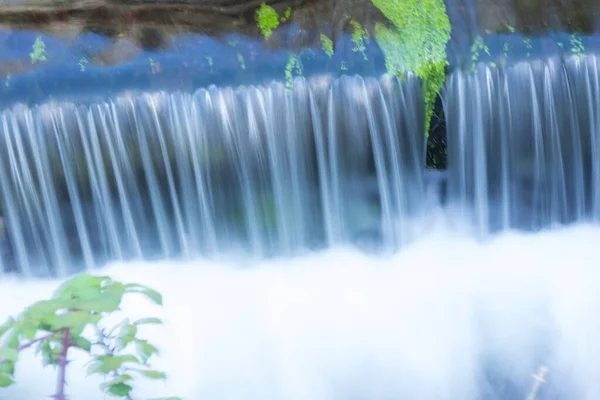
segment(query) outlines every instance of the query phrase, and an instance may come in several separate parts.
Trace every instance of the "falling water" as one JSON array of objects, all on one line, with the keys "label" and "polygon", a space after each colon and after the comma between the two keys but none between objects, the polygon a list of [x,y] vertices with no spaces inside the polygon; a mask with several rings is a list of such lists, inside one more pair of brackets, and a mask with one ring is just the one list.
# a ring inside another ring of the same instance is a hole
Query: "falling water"
[{"label": "falling water", "polygon": [[340,243],[369,243],[393,250],[412,235],[407,219],[420,211],[423,197],[422,164],[424,149],[420,84],[415,77],[402,81],[386,76],[380,79],[355,77],[296,79],[290,91],[281,82],[257,87],[201,89],[194,93],[163,93],[124,94],[112,100],[86,105],[62,102],[30,107],[19,105],[0,113],[0,184],[11,254],[4,259],[5,269],[15,269],[27,275],[67,274],[72,264],[90,268],[110,260],[213,256],[228,251],[242,251],[254,257],[297,254],[303,250]]},{"label": "falling water", "polygon": [[539,230],[544,227],[576,221],[600,220],[600,60],[595,54],[567,59],[555,58],[523,62],[504,68],[499,68],[480,64],[474,73],[458,71],[450,75],[445,97],[449,147],[449,196],[454,206],[460,209],[464,216],[471,218],[480,234],[507,229]]}]

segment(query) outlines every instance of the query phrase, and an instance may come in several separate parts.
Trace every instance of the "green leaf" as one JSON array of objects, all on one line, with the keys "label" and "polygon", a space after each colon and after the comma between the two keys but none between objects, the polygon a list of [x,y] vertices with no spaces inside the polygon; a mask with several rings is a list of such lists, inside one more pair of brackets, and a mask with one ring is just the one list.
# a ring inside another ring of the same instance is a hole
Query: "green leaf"
[{"label": "green leaf", "polygon": [[49,315],[54,315],[58,310],[69,308],[69,303],[63,299],[56,299],[54,300],[46,300],[37,302],[26,308],[23,314],[23,319],[34,322],[39,321],[43,319]]},{"label": "green leaf", "polygon": [[37,325],[27,322],[21,326],[20,331],[25,340],[33,340],[35,337],[38,329]]},{"label": "green leaf", "polygon": [[135,340],[135,336],[137,333],[137,326],[130,324],[125,324],[121,329],[117,338],[117,345],[119,350],[124,349],[127,345]]},{"label": "green leaf", "polygon": [[110,394],[121,397],[127,396],[133,388],[129,385],[124,383],[117,383],[110,386],[108,392]]},{"label": "green leaf", "polygon": [[90,352],[92,344],[89,340],[83,337],[79,336],[76,336],[71,338],[72,343],[77,347],[88,352]]},{"label": "green leaf", "polygon": [[159,380],[165,380],[167,377],[165,373],[160,371],[152,370],[132,369],[133,370],[139,373],[145,377],[150,379]]},{"label": "green leaf", "polygon": [[89,274],[79,274],[64,283],[54,292],[53,296],[54,298],[71,300],[78,297],[85,297],[85,293],[89,293],[93,289],[101,289],[105,283],[110,281],[110,278],[106,276],[93,276]]},{"label": "green leaf", "polygon": [[124,374],[117,376],[110,380],[101,384],[100,388],[105,391],[109,389],[109,387],[115,384],[128,382],[129,381],[133,380],[132,376],[128,374]]},{"label": "green leaf", "polygon": [[57,360],[56,356],[56,352],[52,349],[49,342],[45,342],[41,345],[40,350],[42,354],[42,362],[43,366],[51,365],[55,365]]},{"label": "green leaf", "polygon": [[118,310],[121,302],[121,298],[117,298],[110,295],[103,294],[102,297],[91,299],[76,301],[73,303],[73,307],[79,310],[90,312],[113,312]]},{"label": "green leaf", "polygon": [[141,358],[143,363],[147,363],[149,358],[153,355],[159,353],[158,349],[154,346],[150,344],[145,340],[137,340],[136,343],[137,351]]},{"label": "green leaf", "polygon": [[53,322],[53,329],[56,330],[66,328],[72,330],[74,335],[78,335],[82,332],[86,325],[90,324],[94,324],[98,323],[102,316],[92,314],[82,311],[71,311],[64,314],[58,315],[55,318]]},{"label": "green leaf", "polygon": [[3,374],[14,375],[15,367],[15,362],[5,360],[5,361],[0,362],[0,374]]},{"label": "green leaf", "polygon": [[1,337],[14,327],[15,321],[11,316],[3,325],[0,326],[0,337]]},{"label": "green leaf", "polygon": [[157,291],[147,287],[137,284],[129,284],[125,285],[126,293],[138,293],[142,294],[155,303],[162,306],[162,295]]},{"label": "green leaf", "polygon": [[13,362],[17,361],[18,357],[18,351],[13,348],[4,347],[0,348],[0,358]]},{"label": "green leaf", "polygon": [[179,397],[160,397],[162,398],[158,398],[148,399],[151,400],[183,400]]},{"label": "green leaf", "polygon": [[0,388],[5,388],[13,384],[14,383],[14,379],[9,375],[8,374],[0,373]]},{"label": "green leaf", "polygon": [[163,323],[163,321],[161,319],[157,318],[144,318],[137,320],[132,324],[136,325],[153,324],[162,325]]},{"label": "green leaf", "polygon": [[124,363],[128,363],[130,362],[138,364],[140,359],[132,355],[112,356],[114,355],[104,355],[97,357],[95,362],[91,364],[87,371],[88,375],[98,373],[103,374],[107,374],[120,368]]}]

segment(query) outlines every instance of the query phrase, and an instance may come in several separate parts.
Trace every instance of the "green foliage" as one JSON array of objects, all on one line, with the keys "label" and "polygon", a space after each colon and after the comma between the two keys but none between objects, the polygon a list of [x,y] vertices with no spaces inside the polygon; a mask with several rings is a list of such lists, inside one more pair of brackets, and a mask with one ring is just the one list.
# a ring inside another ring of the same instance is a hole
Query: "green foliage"
[{"label": "green foliage", "polygon": [[242,69],[245,70],[246,68],[246,66],[245,59],[241,53],[237,53],[237,59]]},{"label": "green foliage", "polygon": [[409,71],[414,73],[423,80],[425,107],[425,133],[428,133],[436,98],[445,81],[445,68],[448,63],[445,48],[450,38],[451,26],[446,11],[444,0],[373,0],[374,5],[378,7],[391,23],[391,26],[380,23],[375,24],[375,37],[386,58],[386,66],[389,72],[403,77]]},{"label": "green foliage", "polygon": [[334,47],[333,42],[327,35],[323,34],[320,35],[321,45],[322,49],[329,58],[331,58],[334,54]]},{"label": "green foliage", "polygon": [[291,8],[287,8],[284,14],[281,18],[281,22],[285,22],[289,20],[291,16],[292,9]]},{"label": "green foliage", "polygon": [[293,80],[294,74],[297,76],[303,76],[303,65],[301,60],[299,56],[295,54],[291,54],[286,65],[285,73],[286,81],[286,86],[287,90],[291,90],[293,85]]},{"label": "green foliage", "polygon": [[524,44],[527,50],[526,56],[529,57],[531,56],[531,50],[533,47],[531,39],[527,38],[526,37],[523,41]]},{"label": "green foliage", "polygon": [[256,14],[256,18],[258,26],[265,39],[267,39],[272,35],[272,31],[279,26],[279,18],[277,13],[274,8],[270,6],[263,2],[258,9]]},{"label": "green foliage", "polygon": [[30,54],[30,59],[32,64],[34,64],[47,61],[46,52],[46,46],[40,35],[38,36],[32,46],[32,50],[33,50]]},{"label": "green foliage", "polygon": [[585,58],[586,57],[585,52],[585,48],[582,41],[581,40],[576,34],[572,34],[570,40],[571,49],[570,49],[572,53],[574,58],[581,59]]},{"label": "green foliage", "polygon": [[340,70],[343,71],[347,71],[348,69],[347,65],[345,61],[342,61],[340,65]]},{"label": "green foliage", "polygon": [[363,56],[364,60],[369,60],[365,52],[366,48],[366,45],[369,41],[369,37],[367,31],[362,27],[360,23],[354,20],[351,20],[350,23],[352,30],[352,40],[354,45],[352,50],[355,52],[361,52]]},{"label": "green foliage", "polygon": [[480,56],[480,54],[483,50],[489,57],[490,53],[489,47],[485,43],[483,38],[479,34],[475,39],[471,47],[471,62],[472,60],[471,68],[471,72],[475,72],[475,68]]},{"label": "green foliage", "polygon": [[86,68],[86,66],[89,62],[87,58],[85,57],[81,57],[79,60],[78,64],[81,72],[85,72]]},{"label": "green foliage", "polygon": [[22,351],[35,346],[37,354],[41,355],[43,365],[53,365],[59,369],[57,376],[57,392],[53,397],[57,400],[66,400],[65,390],[66,386],[65,374],[70,350],[77,349],[87,353],[90,359],[87,375],[101,375],[105,380],[99,388],[107,395],[130,399],[134,381],[138,378],[155,379],[166,379],[166,375],[160,371],[153,370],[149,362],[150,358],[158,353],[158,349],[146,340],[138,337],[138,328],[143,325],[163,323],[159,318],[145,318],[132,322],[127,318],[111,329],[103,328],[103,322],[106,317],[119,310],[124,294],[140,294],[158,305],[162,305],[162,296],[157,291],[138,284],[123,284],[105,276],[96,276],[81,274],[62,284],[55,292],[50,300],[39,301],[26,308],[17,318],[11,318],[0,327],[0,387],[6,387],[13,384],[16,364]]}]

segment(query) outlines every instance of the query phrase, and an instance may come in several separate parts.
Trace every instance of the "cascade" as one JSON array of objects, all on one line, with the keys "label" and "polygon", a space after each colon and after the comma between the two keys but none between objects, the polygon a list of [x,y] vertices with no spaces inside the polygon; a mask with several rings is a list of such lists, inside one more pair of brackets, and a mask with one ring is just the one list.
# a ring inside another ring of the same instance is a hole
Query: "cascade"
[{"label": "cascade", "polygon": [[236,251],[258,258],[273,255],[290,255],[318,247],[359,242],[394,250],[411,237],[409,217],[420,213],[424,193],[422,171],[424,150],[422,93],[417,79],[343,77],[335,79],[321,76],[308,80],[297,78],[289,91],[283,83],[233,88],[214,86],[191,93],[174,92],[127,93],[105,101],[82,105],[62,100],[31,107],[21,104],[0,112],[0,184],[9,252],[2,260],[5,270],[14,270],[27,275],[63,275],[73,272],[70,268],[90,268],[111,260],[208,257]]},{"label": "cascade", "polygon": [[456,71],[450,76],[445,91],[445,110],[448,134],[448,191],[450,204],[472,221],[480,235],[507,229],[537,230],[559,224],[586,221],[597,221],[600,216],[600,60],[597,55],[589,54],[585,56],[566,58],[555,57],[523,61],[501,68],[480,63],[474,72]]}]

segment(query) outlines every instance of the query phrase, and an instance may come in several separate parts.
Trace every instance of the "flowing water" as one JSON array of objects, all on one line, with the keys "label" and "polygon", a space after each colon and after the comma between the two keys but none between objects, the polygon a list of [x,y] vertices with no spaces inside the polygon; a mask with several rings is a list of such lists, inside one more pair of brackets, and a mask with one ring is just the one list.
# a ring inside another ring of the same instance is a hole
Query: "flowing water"
[{"label": "flowing water", "polygon": [[[28,279],[5,275],[0,288],[1,313],[14,313],[27,303],[50,294],[57,281],[34,278],[104,265],[102,271],[122,279],[148,284],[162,291],[167,302],[163,311],[132,299],[124,310],[133,316],[157,312],[168,321],[163,331],[149,332],[164,352],[158,364],[172,376],[167,385],[142,385],[143,398],[166,394],[193,399],[499,399],[525,399],[534,383],[531,374],[546,366],[550,371],[537,399],[599,399],[600,266],[598,217],[600,213],[600,59],[593,55],[571,58],[535,58],[497,67],[479,64],[473,73],[457,70],[450,75],[443,95],[449,141],[446,203],[439,203],[440,183],[425,175],[421,93],[416,79],[346,77],[297,79],[289,89],[281,83],[252,87],[202,89],[194,93],[134,93],[83,105],[61,102],[32,107],[19,105],[0,113],[0,184],[8,245],[3,258],[4,271],[17,271]],[[1,394],[7,399],[38,399],[51,392],[51,371],[43,372],[26,359],[16,379],[23,384]],[[84,380],[78,367],[71,374],[73,397],[93,400],[94,381]],[[359,249],[379,250],[372,255]]]},{"label": "flowing water", "polygon": [[289,90],[280,82],[265,87],[209,88],[193,93],[146,93],[121,96],[114,100],[82,106],[71,103],[51,103],[32,108],[19,105],[0,114],[0,182],[12,256],[4,263],[27,275],[68,273],[70,265],[81,265],[88,269],[110,260],[192,258],[239,250],[258,258],[274,254],[290,255],[315,248],[350,242],[381,242],[386,249],[396,249],[412,235],[405,218],[419,214],[424,194],[421,162],[424,152],[422,114],[418,81],[411,76],[402,83],[397,78],[365,79],[355,76],[333,80],[326,77],[295,81]]}]

